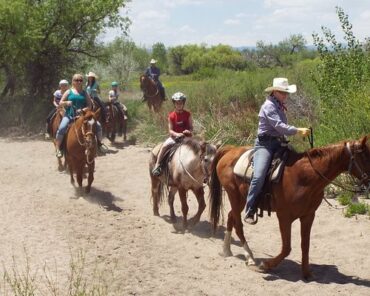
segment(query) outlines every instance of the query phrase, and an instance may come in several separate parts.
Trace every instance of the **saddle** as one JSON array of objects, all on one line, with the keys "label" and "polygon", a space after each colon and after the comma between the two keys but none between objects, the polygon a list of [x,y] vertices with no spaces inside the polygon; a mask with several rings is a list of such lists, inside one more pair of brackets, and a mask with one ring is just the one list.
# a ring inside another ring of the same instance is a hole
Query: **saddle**
[{"label": "saddle", "polygon": [[[288,157],[288,153],[291,148],[288,146],[286,147],[282,147],[274,154],[273,159],[270,166],[265,179],[263,188],[261,192],[257,198],[257,208],[261,208],[260,209],[259,217],[263,217],[263,210],[267,210],[270,217],[271,211],[272,183],[279,183],[284,170],[285,164]],[[253,163],[254,149],[250,149],[241,155],[235,165],[233,170],[234,174],[242,178],[246,183],[250,184],[251,180],[253,176]]]}]

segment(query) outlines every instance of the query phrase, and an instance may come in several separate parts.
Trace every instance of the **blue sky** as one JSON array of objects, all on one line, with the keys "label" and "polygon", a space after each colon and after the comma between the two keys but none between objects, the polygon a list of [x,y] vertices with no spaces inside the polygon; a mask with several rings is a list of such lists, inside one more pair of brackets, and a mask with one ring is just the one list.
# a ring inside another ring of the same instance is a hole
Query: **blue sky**
[{"label": "blue sky", "polygon": [[[148,47],[157,42],[163,42],[167,47],[185,44],[199,44],[204,43],[208,45],[227,44],[233,46],[255,46],[257,41],[261,40],[267,43],[275,44],[287,38],[293,34],[302,34],[309,44],[313,44],[312,37],[313,32],[321,33],[321,26],[325,26],[331,29],[339,41],[343,37],[335,7],[339,6],[343,8],[353,26],[354,35],[361,41],[370,36],[370,0],[364,0],[158,0],[132,0],[121,13],[128,16],[132,22],[129,33],[130,38],[138,45]],[[109,42],[119,35],[118,30],[109,30],[102,39]]]}]

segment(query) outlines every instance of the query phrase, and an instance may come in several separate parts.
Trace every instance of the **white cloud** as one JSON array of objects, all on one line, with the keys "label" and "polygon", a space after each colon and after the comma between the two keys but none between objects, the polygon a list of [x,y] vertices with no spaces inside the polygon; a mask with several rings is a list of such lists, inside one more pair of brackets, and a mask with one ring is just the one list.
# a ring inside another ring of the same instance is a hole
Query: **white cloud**
[{"label": "white cloud", "polygon": [[241,23],[239,19],[228,19],[224,21],[224,24],[229,25],[239,25]]},{"label": "white cloud", "polygon": [[188,25],[183,25],[185,26],[180,27],[179,31],[185,33],[193,33],[197,31]]}]

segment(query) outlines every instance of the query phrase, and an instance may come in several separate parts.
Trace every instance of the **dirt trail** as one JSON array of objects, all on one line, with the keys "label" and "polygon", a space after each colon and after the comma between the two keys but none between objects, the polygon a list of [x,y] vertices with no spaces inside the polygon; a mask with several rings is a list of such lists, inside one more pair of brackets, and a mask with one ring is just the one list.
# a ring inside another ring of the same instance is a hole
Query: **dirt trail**
[{"label": "dirt trail", "polygon": [[[177,232],[175,227],[168,222],[169,209],[166,204],[160,208],[161,217],[154,217],[151,210],[148,168],[149,148],[130,146],[118,148],[110,147],[110,153],[97,159],[95,178],[90,196],[77,198],[66,174],[57,172],[54,151],[51,143],[40,139],[12,138],[0,138],[0,186],[1,190],[0,209],[0,256],[5,269],[10,270],[15,265],[12,258],[16,258],[17,269],[25,269],[27,257],[32,271],[39,270],[37,280],[42,287],[44,265],[62,291],[68,280],[71,256],[75,258],[80,251],[84,254],[86,274],[91,278],[94,270],[101,272],[109,287],[110,295],[369,295],[370,287],[370,220],[365,217],[349,219],[343,217],[341,212],[322,204],[317,213],[312,232],[310,260],[316,279],[308,283],[302,281],[300,275],[300,239],[298,221],[293,226],[291,255],[271,273],[265,274],[254,272],[245,266],[243,251],[234,233],[232,248],[234,256],[227,258],[220,257],[224,227],[220,228],[216,237],[210,237],[210,225],[205,211],[200,222],[191,232]],[[274,216],[261,219],[257,225],[244,227],[251,247],[257,258],[265,258],[276,255],[281,246],[277,220]],[[195,197],[189,195],[190,215],[196,212]],[[175,202],[178,216],[181,216],[178,197]]]}]

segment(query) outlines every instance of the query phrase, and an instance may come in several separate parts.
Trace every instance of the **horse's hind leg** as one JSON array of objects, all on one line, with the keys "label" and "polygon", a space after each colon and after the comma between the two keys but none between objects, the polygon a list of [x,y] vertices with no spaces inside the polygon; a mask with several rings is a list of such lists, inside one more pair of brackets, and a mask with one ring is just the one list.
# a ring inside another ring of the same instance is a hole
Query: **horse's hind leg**
[{"label": "horse's hind leg", "polygon": [[151,175],[151,191],[153,206],[153,215],[155,216],[159,216],[159,208],[161,193],[161,183],[160,179]]},{"label": "horse's hind leg", "polygon": [[171,221],[172,223],[176,223],[177,218],[174,209],[174,203],[175,195],[177,191],[177,188],[175,187],[170,187],[168,198],[168,202],[170,209],[170,213]]},{"label": "horse's hind leg", "polygon": [[198,203],[198,210],[196,214],[190,219],[189,220],[189,224],[193,226],[200,221],[200,218],[206,206],[204,198],[204,192],[203,188],[199,188],[199,189],[193,191],[197,199]]},{"label": "horse's hind leg", "polygon": [[85,189],[85,192],[88,193],[89,193],[91,189],[91,185],[94,179],[94,175],[95,161],[92,162],[92,163],[88,165],[88,184]]},{"label": "horse's hind leg", "polygon": [[231,251],[231,241],[233,225],[234,224],[233,221],[232,211],[231,210],[228,214],[227,226],[227,230],[225,234],[223,246],[223,252],[221,255],[225,257],[228,257],[233,255]]},{"label": "horse's hind leg", "polygon": [[187,197],[186,190],[184,189],[179,189],[179,194],[181,203],[181,207],[183,215],[183,228],[184,230],[187,229],[188,222],[187,220],[187,216],[189,208],[187,202]]}]

